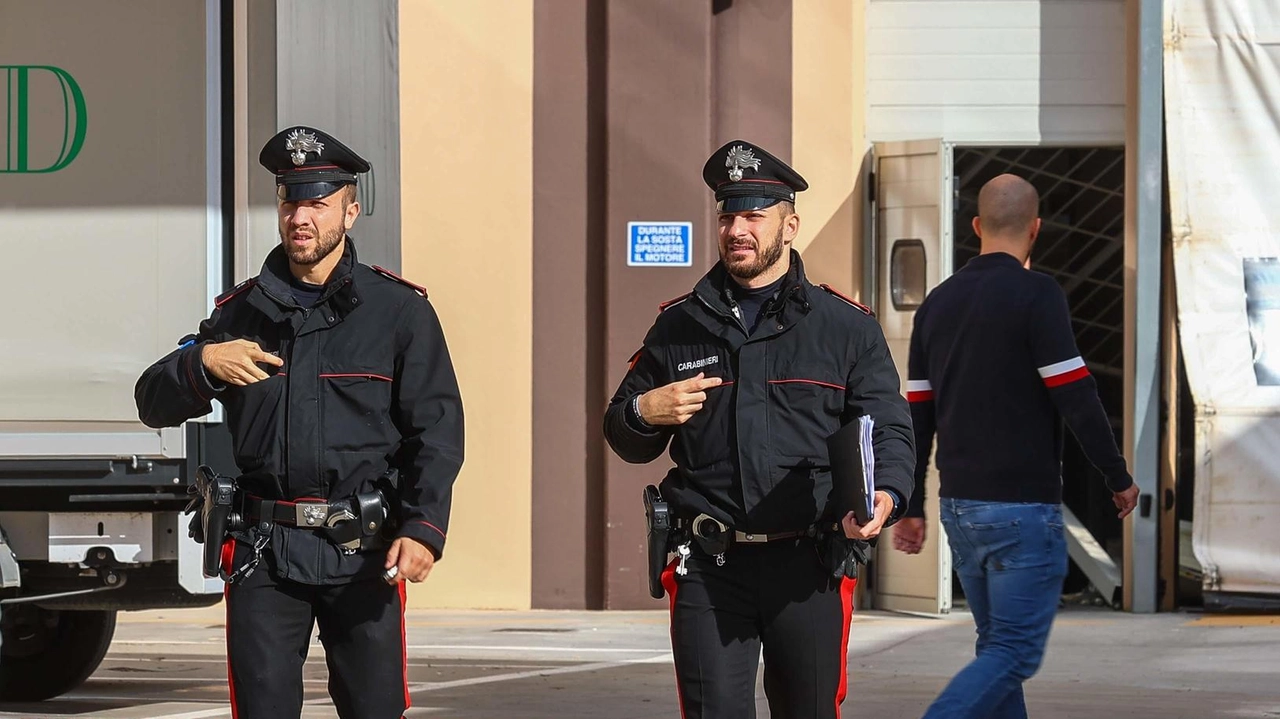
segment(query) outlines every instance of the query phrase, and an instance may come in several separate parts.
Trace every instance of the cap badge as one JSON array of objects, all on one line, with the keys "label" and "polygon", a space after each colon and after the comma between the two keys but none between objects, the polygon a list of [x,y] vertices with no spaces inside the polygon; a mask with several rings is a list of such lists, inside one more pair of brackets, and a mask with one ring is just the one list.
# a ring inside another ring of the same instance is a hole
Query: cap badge
[{"label": "cap badge", "polygon": [[760,164],[760,159],[756,158],[752,150],[740,145],[736,145],[729,150],[725,166],[731,168],[728,173],[730,180],[734,182],[741,181],[744,169],[759,170]]},{"label": "cap badge", "polygon": [[306,162],[306,153],[315,152],[318,156],[324,148],[323,143],[317,141],[315,134],[307,132],[299,128],[291,132],[286,139],[286,149],[291,151],[291,160],[295,166],[300,166]]}]

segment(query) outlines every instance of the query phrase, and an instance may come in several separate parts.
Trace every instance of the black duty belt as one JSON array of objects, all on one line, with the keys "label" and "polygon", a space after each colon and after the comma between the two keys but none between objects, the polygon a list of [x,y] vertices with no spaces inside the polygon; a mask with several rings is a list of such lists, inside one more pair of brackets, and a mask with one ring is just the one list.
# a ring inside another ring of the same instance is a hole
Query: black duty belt
[{"label": "black duty belt", "polygon": [[[346,500],[328,501],[316,499],[284,500],[269,500],[249,495],[244,496],[244,515],[249,526],[259,526],[268,522],[285,526],[319,530],[338,545],[344,553],[350,554],[362,549],[377,549],[386,543],[384,527],[390,520],[390,504],[381,490],[355,494]],[[385,527],[388,531],[394,527]]]},{"label": "black duty belt", "polygon": [[762,543],[805,536],[810,534],[809,530],[792,531],[769,533],[750,533],[734,530],[734,543]]},{"label": "black duty belt", "polygon": [[244,513],[248,522],[255,525],[264,520],[274,523],[305,528],[314,528],[331,527],[340,522],[355,519],[350,501],[331,503],[324,500],[314,500],[304,499],[292,501],[263,499],[246,495]]},{"label": "black duty belt", "polygon": [[[838,523],[823,522],[813,524],[803,529],[768,533],[758,532],[746,532],[732,528],[732,542],[754,544],[801,537],[813,537],[824,532],[841,530]],[[701,514],[692,520],[678,519],[675,527],[688,530],[693,536],[706,538],[712,536],[727,535],[731,528],[727,525],[706,514]]]},{"label": "black duty belt", "polygon": [[715,555],[724,553],[731,544],[764,544],[775,541],[805,537],[815,537],[826,532],[833,531],[839,526],[828,523],[813,524],[803,529],[768,533],[760,532],[747,532],[735,529],[706,514],[701,514],[691,520],[681,520],[677,527],[687,532],[698,544],[704,552]]}]

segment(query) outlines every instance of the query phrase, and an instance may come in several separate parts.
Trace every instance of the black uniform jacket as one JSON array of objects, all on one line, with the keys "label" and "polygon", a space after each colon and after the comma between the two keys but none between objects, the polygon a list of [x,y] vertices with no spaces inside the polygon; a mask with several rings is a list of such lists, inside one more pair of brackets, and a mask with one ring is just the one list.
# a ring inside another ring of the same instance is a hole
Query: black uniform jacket
[{"label": "black uniform jacket", "polygon": [[[873,417],[876,486],[895,489],[906,504],[913,490],[914,442],[908,406],[900,391],[900,380],[878,323],[864,308],[807,282],[798,252],[791,252],[791,270],[751,336],[736,315],[731,290],[736,285],[719,263],[684,298],[665,304],[606,411],[604,432],[613,450],[626,462],[643,463],[656,459],[669,445],[674,464],[660,488],[678,515],[688,519],[704,512],[738,529],[761,533],[802,530],[818,520],[836,519],[825,511],[832,488],[826,439],[840,427],[866,413]],[[722,377],[724,384],[708,390],[706,403],[685,424],[644,433],[627,414],[633,396],[699,374]]]},{"label": "black uniform jacket", "polygon": [[[150,427],[174,426],[210,411],[213,398],[224,404],[243,489],[260,498],[290,500],[309,498],[339,500],[368,489],[389,466],[399,469],[401,535],[424,541],[439,557],[445,544],[453,484],[463,460],[463,410],[455,375],[439,319],[421,288],[357,262],[354,244],[348,237],[344,256],[314,308],[300,309],[291,298],[287,257],[280,246],[269,254],[258,277],[244,282],[216,299],[213,314],[174,351],[146,370],[137,383],[135,397],[141,420]],[[317,531],[275,525],[269,545],[282,577],[311,584],[339,583],[381,572],[384,550],[347,556]],[[285,360],[283,367],[262,366],[270,378],[243,387],[224,386],[205,372],[200,356],[204,344],[249,339]]]}]

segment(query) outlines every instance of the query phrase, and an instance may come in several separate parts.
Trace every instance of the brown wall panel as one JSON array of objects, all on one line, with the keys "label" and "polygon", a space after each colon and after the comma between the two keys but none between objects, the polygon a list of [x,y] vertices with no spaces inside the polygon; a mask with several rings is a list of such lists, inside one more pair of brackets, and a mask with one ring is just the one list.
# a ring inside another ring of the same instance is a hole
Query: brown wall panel
[{"label": "brown wall panel", "polygon": [[535,608],[601,608],[603,601],[602,474],[604,449],[600,434],[604,402],[602,329],[603,325],[602,224],[604,204],[603,80],[604,67],[603,6],[583,0],[534,0],[533,209],[533,444],[532,603]]},{"label": "brown wall panel", "polygon": [[790,163],[792,155],[792,26],[791,3],[784,0],[735,0],[727,8],[713,15],[714,51],[712,62],[714,96],[711,150],[733,139],[742,139],[758,144],[779,158]]},{"label": "brown wall panel", "polygon": [[[608,84],[607,97],[608,151],[607,223],[603,239],[607,244],[607,282],[606,391],[612,393],[654,318],[656,303],[690,289],[715,254],[709,235],[707,200],[700,176],[700,167],[709,146],[711,115],[710,89],[711,19],[709,4],[684,0],[616,0],[608,4]],[[657,603],[648,597],[644,552],[644,518],[640,498],[643,485],[658,481],[668,466],[665,457],[645,466],[627,465],[610,452],[606,472],[606,606],[610,608],[656,607]],[[626,222],[652,220],[693,221],[694,266],[688,268],[628,267],[626,263]]]},{"label": "brown wall panel", "polygon": [[[616,0],[607,4],[607,210],[597,241],[606,245],[607,308],[604,347],[606,391],[612,393],[655,316],[657,303],[688,291],[718,258],[713,220],[713,198],[701,179],[701,168],[709,153],[723,142],[738,136],[760,144],[787,160],[791,151],[791,3],[754,0],[713,3],[678,0]],[[605,573],[605,604],[609,609],[659,606],[648,596],[644,554],[644,517],[639,493],[645,484],[659,481],[670,465],[665,457],[645,466],[626,465],[609,452],[605,467],[606,556]],[[692,221],[694,266],[687,268],[627,267],[625,227],[628,221]]]}]

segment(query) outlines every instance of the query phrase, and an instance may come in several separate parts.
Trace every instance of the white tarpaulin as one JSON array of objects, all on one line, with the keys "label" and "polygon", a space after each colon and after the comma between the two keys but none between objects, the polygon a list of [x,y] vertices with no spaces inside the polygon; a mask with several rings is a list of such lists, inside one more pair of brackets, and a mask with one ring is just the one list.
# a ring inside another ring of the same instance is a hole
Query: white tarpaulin
[{"label": "white tarpaulin", "polygon": [[1166,0],[1164,57],[1169,186],[1181,343],[1196,411],[1196,484],[1193,546],[1205,573],[1205,589],[1219,592],[1280,594],[1280,4],[1272,0]]}]

